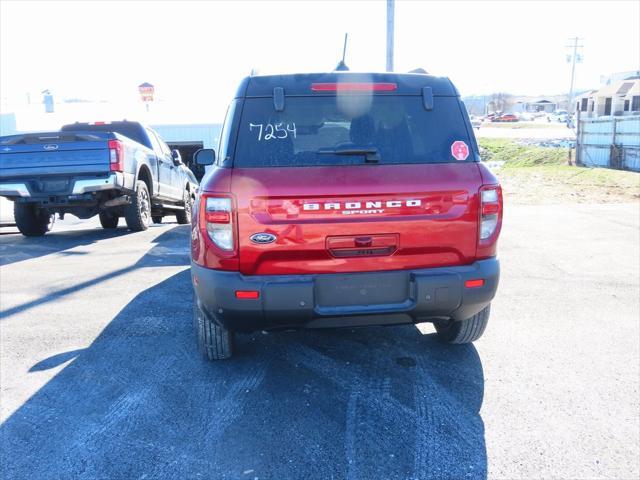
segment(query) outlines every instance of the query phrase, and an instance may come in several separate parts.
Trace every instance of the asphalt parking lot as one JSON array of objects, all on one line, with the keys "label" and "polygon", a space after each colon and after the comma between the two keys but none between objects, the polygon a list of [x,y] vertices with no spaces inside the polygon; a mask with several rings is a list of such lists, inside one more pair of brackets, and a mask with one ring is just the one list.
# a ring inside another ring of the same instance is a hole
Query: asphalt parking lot
[{"label": "asphalt parking lot", "polygon": [[190,227],[167,223],[137,234],[101,231],[96,222],[58,222],[53,233],[39,239],[25,239],[10,229],[0,230],[0,278],[1,478],[98,478],[361,479],[492,478],[634,479],[640,475],[639,368],[639,210],[637,205],[507,206],[500,251],[503,277],[485,336],[474,345],[448,347],[437,343],[431,325],[240,336],[235,359],[209,365],[198,358],[192,328],[188,241]]}]

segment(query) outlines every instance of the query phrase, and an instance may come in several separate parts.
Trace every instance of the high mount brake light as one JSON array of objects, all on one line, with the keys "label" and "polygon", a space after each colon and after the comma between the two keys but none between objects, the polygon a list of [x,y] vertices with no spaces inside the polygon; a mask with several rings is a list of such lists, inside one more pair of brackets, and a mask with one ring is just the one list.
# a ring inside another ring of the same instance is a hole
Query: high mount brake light
[{"label": "high mount brake light", "polygon": [[397,83],[311,83],[311,90],[314,92],[370,92],[393,91],[397,90]]},{"label": "high mount brake light", "polygon": [[493,235],[497,233],[502,213],[502,198],[500,186],[487,186],[480,189],[480,226],[479,239],[480,243],[491,242]]},{"label": "high mount brake light", "polygon": [[230,252],[234,251],[234,231],[232,211],[232,200],[230,197],[216,196],[203,196],[201,200],[200,225],[201,229],[206,232],[207,236],[217,247],[226,252]]},{"label": "high mount brake light", "polygon": [[110,171],[115,172],[122,172],[124,169],[124,153],[125,151],[123,143],[119,140],[108,140],[109,159]]}]

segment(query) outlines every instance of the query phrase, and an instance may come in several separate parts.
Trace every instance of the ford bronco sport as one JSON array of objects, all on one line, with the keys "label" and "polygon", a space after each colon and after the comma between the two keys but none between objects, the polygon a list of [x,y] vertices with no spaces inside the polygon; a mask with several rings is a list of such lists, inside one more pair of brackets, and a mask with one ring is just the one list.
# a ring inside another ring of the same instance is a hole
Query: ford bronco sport
[{"label": "ford bronco sport", "polygon": [[448,78],[419,74],[334,72],[330,73],[248,77],[240,85],[226,115],[218,150],[199,150],[195,162],[211,166],[198,193],[192,221],[192,279],[195,291],[194,316],[201,351],[208,360],[228,358],[232,354],[234,333],[273,329],[347,327],[433,322],[439,337],[449,343],[469,343],[482,336],[500,277],[496,246],[502,223],[502,193],[496,177],[482,164],[471,124],[455,87]]}]

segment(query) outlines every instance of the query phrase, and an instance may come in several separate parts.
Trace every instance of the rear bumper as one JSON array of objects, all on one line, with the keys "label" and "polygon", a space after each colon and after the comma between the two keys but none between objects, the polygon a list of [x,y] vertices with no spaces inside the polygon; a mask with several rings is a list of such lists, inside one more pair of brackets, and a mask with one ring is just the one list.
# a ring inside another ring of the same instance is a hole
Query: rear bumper
[{"label": "rear bumper", "polygon": [[[204,310],[228,329],[244,332],[295,327],[318,328],[417,323],[445,319],[463,320],[469,318],[487,306],[495,295],[499,280],[499,262],[495,257],[465,266],[400,271],[341,274],[246,276],[239,273],[208,269],[192,263],[191,268],[194,287],[198,301]],[[234,293],[238,291],[259,291],[259,299],[237,299]],[[483,287],[465,288],[465,280],[484,279]]]},{"label": "rear bumper", "polygon": [[[27,201],[37,201],[41,198],[47,198],[53,196],[70,196],[107,190],[134,190],[134,175],[120,172],[115,172],[104,176],[61,177],[55,177],[39,179],[17,179],[0,183],[0,196],[23,198]],[[56,188],[52,189],[47,188],[47,182],[56,182]]]}]

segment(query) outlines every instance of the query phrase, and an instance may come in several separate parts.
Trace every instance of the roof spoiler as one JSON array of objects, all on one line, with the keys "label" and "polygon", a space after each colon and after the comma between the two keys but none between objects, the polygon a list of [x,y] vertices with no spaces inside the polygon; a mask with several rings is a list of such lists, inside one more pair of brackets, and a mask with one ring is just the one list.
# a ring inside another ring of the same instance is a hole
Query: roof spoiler
[{"label": "roof spoiler", "polygon": [[282,87],[275,87],[273,93],[273,95],[274,107],[276,111],[280,112],[284,110],[285,101],[284,92],[284,88]]},{"label": "roof spoiler", "polygon": [[423,105],[425,109],[425,110],[430,111],[433,109],[433,92],[432,87],[426,86],[422,88],[422,95]]}]

